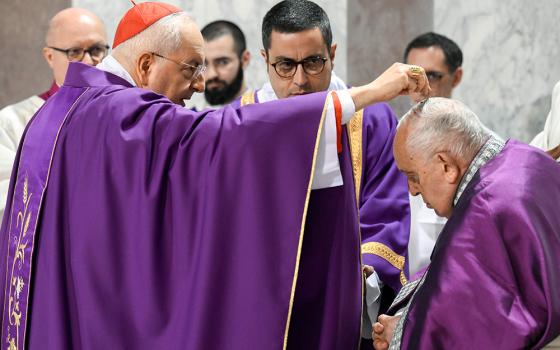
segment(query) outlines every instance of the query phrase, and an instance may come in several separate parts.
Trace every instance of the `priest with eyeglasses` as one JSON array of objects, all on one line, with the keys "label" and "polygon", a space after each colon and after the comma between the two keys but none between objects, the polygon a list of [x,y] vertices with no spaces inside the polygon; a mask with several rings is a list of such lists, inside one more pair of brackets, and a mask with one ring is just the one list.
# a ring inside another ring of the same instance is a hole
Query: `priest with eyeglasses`
[{"label": "priest with eyeglasses", "polygon": [[27,124],[48,98],[58,91],[59,87],[63,84],[69,62],[80,62],[90,65],[95,65],[101,62],[108,52],[106,30],[101,20],[93,13],[84,9],[76,8],[68,8],[59,12],[51,19],[46,36],[46,45],[43,49],[43,55],[53,73],[53,82],[48,90],[40,94],[32,96],[22,101],[7,106],[0,110],[0,219],[4,209],[9,182],[12,171],[12,166],[20,140]]}]

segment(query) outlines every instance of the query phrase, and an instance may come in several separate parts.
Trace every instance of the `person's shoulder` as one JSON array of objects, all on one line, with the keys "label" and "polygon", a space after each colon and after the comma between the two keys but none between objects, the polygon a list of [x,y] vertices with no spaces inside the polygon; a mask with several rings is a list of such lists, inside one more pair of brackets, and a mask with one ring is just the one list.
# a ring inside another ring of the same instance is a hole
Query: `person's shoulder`
[{"label": "person's shoulder", "polygon": [[17,121],[22,121],[27,122],[37,111],[44,103],[44,100],[38,96],[34,95],[16,103],[9,105],[5,107],[0,110],[0,119],[3,123]]},{"label": "person's shoulder", "polygon": [[499,195],[492,195],[494,206],[500,201],[505,208],[517,201],[528,201],[540,196],[542,184],[548,184],[551,196],[555,193],[560,195],[560,167],[544,152],[536,148],[514,140],[508,140],[503,150],[479,170],[481,180],[479,186],[482,191]]}]

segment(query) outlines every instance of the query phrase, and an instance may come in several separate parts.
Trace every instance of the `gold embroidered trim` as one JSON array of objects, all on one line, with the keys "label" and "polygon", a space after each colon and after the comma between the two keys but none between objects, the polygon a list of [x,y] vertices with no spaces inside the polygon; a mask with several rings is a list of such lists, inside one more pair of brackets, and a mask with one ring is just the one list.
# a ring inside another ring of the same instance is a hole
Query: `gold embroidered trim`
[{"label": "gold embroidered trim", "polygon": [[363,165],[362,135],[363,123],[363,110],[355,112],[354,116],[347,125],[347,129],[350,147],[352,166],[356,196],[356,200],[359,209],[361,181]]},{"label": "gold embroidered trim", "polygon": [[241,106],[245,106],[247,105],[254,104],[255,102],[254,90],[250,90],[248,91],[242,95],[240,103]]},{"label": "gold embroidered trim", "polygon": [[401,270],[400,275],[400,281],[403,286],[408,283],[408,281],[405,275],[403,270]]},{"label": "gold embroidered trim", "polygon": [[384,259],[396,268],[400,270],[400,282],[404,285],[407,281],[406,277],[404,273],[405,258],[399,255],[387,246],[381,243],[377,242],[368,242],[361,245],[362,254],[373,254],[378,256]]},{"label": "gold embroidered trim", "polygon": [[[36,232],[39,215],[35,216],[35,220],[31,241],[21,245],[21,239],[26,237],[31,217],[31,211],[28,215],[24,225],[24,219],[26,215],[32,194],[28,190],[28,175],[26,174],[24,180],[22,199],[25,207],[23,214],[20,210],[16,219],[16,229],[21,218],[21,225],[22,225],[18,239],[18,246],[16,255],[13,261],[11,273],[9,277],[8,263],[6,267],[6,282],[11,281],[9,289],[9,301],[8,310],[14,319],[14,324],[9,317],[10,325],[16,325],[16,339],[11,337],[8,329],[6,339],[9,350],[19,350],[19,330],[21,317],[25,314],[25,319],[23,335],[23,346],[22,350],[25,350],[25,345],[27,334],[29,299],[31,292],[31,276],[33,272],[33,266],[32,261],[34,253]],[[31,250],[29,258],[30,271],[29,272],[29,279],[27,287],[27,295],[25,309],[21,310],[19,306],[21,290],[25,287],[24,282],[21,277],[13,278],[13,272],[16,262],[20,261],[23,265],[25,258],[25,249],[28,243],[31,243]],[[65,123],[68,117],[82,97],[90,88],[86,88],[78,97],[70,107],[58,129],[51,152],[47,174],[40,196],[37,210],[37,214],[41,212],[45,191],[49,181],[54,154],[62,127]],[[10,217],[13,213],[14,205],[13,203],[16,198],[14,185],[14,194],[12,198],[12,204],[10,212]],[[21,163],[18,163],[18,169],[16,177],[16,185],[19,180]],[[4,335],[4,315],[2,315],[2,329],[1,334]],[[13,219],[11,216],[9,227],[11,232]],[[14,287],[14,295],[12,295],[12,287]],[[12,301],[14,303],[12,311]],[[8,252],[7,259],[10,256]],[[21,152],[23,153],[23,146]]]},{"label": "gold embroidered trim", "polygon": [[[317,132],[312,164],[310,176],[307,191],[303,214],[300,229],[300,236],[298,246],[296,262],[293,280],[288,313],[284,337],[283,350],[287,350],[288,337],[289,329],[293,307],[298,274],[304,233],[305,223],[307,214],[312,182],[313,182],[319,146],[320,136],[322,131],[327,109],[328,94],[327,96]],[[254,102],[254,94],[253,96],[253,104]]]}]

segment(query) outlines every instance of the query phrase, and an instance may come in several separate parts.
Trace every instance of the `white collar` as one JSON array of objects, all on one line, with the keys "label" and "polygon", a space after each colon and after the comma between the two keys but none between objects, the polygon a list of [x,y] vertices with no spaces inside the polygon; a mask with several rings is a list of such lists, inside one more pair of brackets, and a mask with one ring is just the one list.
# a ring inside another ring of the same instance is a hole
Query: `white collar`
[{"label": "white collar", "polygon": [[128,82],[133,86],[137,86],[130,74],[126,70],[112,55],[108,55],[108,56],[104,58],[102,62],[97,65],[96,68],[113,74],[122,78]]}]

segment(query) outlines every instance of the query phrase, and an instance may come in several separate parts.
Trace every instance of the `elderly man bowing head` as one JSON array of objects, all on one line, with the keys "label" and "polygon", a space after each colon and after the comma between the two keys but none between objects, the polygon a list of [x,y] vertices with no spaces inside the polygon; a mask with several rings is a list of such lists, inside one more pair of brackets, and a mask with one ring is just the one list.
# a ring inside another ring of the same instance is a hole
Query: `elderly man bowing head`
[{"label": "elderly man bowing head", "polygon": [[549,204],[560,202],[560,167],[544,152],[512,140],[505,142],[483,126],[476,115],[460,102],[443,98],[431,98],[416,105],[402,120],[395,135],[394,152],[398,168],[407,175],[410,193],[416,195],[421,194],[426,204],[448,220],[434,248],[430,266],[421,278],[404,286],[387,313],[394,316],[381,315],[373,328],[374,344],[377,349],[473,349],[497,349],[540,348],[560,334],[560,301],[557,278],[560,272],[560,217],[555,206]]}]

